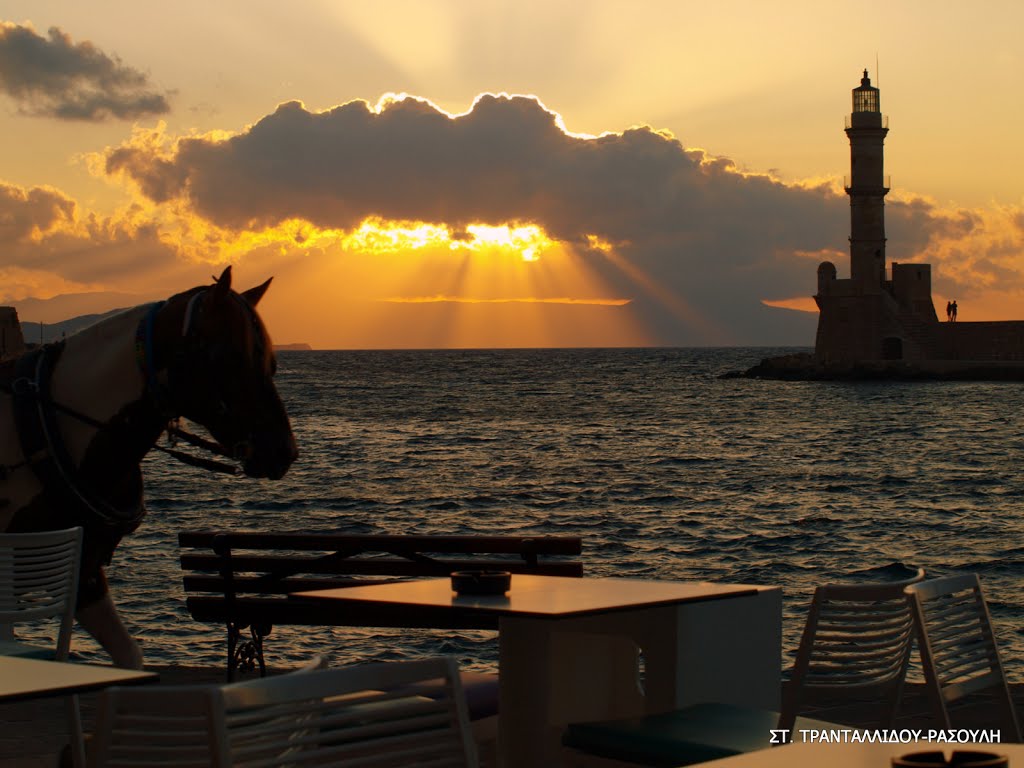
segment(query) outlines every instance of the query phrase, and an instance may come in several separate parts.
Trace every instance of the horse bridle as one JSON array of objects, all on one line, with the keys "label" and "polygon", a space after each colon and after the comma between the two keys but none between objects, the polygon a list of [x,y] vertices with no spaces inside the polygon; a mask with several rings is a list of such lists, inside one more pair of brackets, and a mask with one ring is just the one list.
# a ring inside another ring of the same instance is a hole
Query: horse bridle
[{"label": "horse bridle", "polygon": [[[177,422],[185,409],[175,393],[185,388],[181,384],[182,371],[189,368],[200,369],[213,366],[219,362],[216,353],[209,350],[203,337],[199,335],[198,328],[203,309],[202,299],[208,289],[204,288],[196,291],[190,296],[183,315],[181,334],[182,343],[163,367],[167,377],[161,377],[157,368],[153,337],[156,316],[167,302],[158,302],[151,307],[138,327],[136,335],[136,358],[144,378],[146,395],[167,423],[168,435],[215,454],[236,460],[245,459],[244,451],[238,447],[249,445],[248,441],[239,442],[233,451],[217,442],[213,442],[183,430]],[[250,304],[241,296],[231,291],[230,296],[240,305],[253,331],[254,359],[261,359],[266,351],[266,341],[255,312]],[[237,473],[237,467],[203,459],[199,465],[211,470]],[[219,397],[217,406],[220,413],[228,412],[225,397]],[[190,464],[199,457],[171,454]]]},{"label": "horse bridle", "polygon": [[[236,460],[244,458],[221,444],[183,430],[178,422],[184,408],[176,399],[176,381],[185,367],[201,368],[205,366],[196,363],[195,357],[206,358],[205,362],[212,364],[216,361],[198,332],[198,326],[202,311],[202,299],[208,288],[196,291],[190,296],[184,312],[181,331],[182,344],[163,368],[167,375],[162,378],[156,364],[153,336],[156,316],[167,302],[159,302],[153,305],[139,324],[136,335],[136,358],[144,378],[146,396],[167,423],[166,431],[169,437],[224,457]],[[194,456],[157,445],[157,449],[169,454],[181,461],[213,471],[237,474],[238,470],[236,466]],[[231,296],[236,300],[245,312],[254,331],[254,355],[258,358],[265,353],[265,344],[255,312],[244,298],[232,292]],[[226,411],[226,405],[221,397],[219,407]]]}]

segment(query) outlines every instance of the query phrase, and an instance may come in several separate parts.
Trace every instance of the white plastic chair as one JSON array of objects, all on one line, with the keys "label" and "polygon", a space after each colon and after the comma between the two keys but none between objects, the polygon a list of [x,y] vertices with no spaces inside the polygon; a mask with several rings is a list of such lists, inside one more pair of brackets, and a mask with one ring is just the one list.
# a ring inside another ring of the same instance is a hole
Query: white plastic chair
[{"label": "white plastic chair", "polygon": [[919,568],[913,577],[899,581],[873,584],[823,585],[815,591],[785,699],[779,727],[791,730],[796,716],[805,706],[826,704],[861,698],[879,703],[877,725],[886,729],[892,726],[901,701],[905,677],[911,654],[914,631],[912,615],[902,590],[924,580],[924,570]]},{"label": "white plastic chair", "polygon": [[[23,533],[0,533],[0,655],[66,661],[69,655],[74,624],[82,540],[82,528],[76,527],[54,531]],[[68,721],[74,766],[85,766],[81,722],[77,696],[70,696],[67,701]],[[51,630],[55,638],[51,644],[30,643],[17,638],[16,625],[40,625]]]},{"label": "white plastic chair", "polygon": [[[357,765],[369,768],[395,768],[420,765],[442,768],[477,768],[478,761],[456,663],[449,657],[411,661],[376,663],[322,671],[299,679],[291,677],[264,678],[222,688],[229,752],[235,765]],[[408,686],[434,680],[435,688],[425,694],[408,692]]]},{"label": "white plastic chair", "polygon": [[[64,661],[68,658],[73,629],[83,529],[77,528],[35,533],[0,533],[0,654]],[[53,623],[57,629],[54,645],[47,647],[18,640],[15,634],[15,624],[47,622]]]},{"label": "white plastic chair", "polygon": [[[220,686],[216,684],[135,687],[131,686],[117,686],[106,689],[99,695],[96,711],[96,728],[91,745],[92,765],[101,768],[105,766],[166,766],[170,768],[217,768],[231,765],[225,734],[223,703]],[[286,675],[304,675],[326,668],[326,660],[317,655],[307,663]]]},{"label": "white plastic chair", "polygon": [[772,729],[816,728],[825,729],[840,727],[833,723],[797,716],[808,704],[836,704],[869,697],[879,703],[879,726],[890,726],[898,708],[913,637],[913,620],[903,589],[925,578],[921,568],[911,578],[894,582],[819,586],[814,594],[781,713],[710,702],[701,703],[671,712],[603,722],[569,724],[562,742],[570,748],[566,765],[578,766],[638,765],[651,766],[682,766],[770,747]]},{"label": "white plastic chair", "polygon": [[[1019,743],[1022,739],[1018,717],[1005,677],[989,613],[979,578],[975,573],[930,580],[907,587],[906,594],[914,615],[922,666],[935,717],[945,729],[953,728],[950,705],[963,703],[968,696],[985,691],[991,692],[997,700],[1003,719],[1003,740]],[[984,723],[989,728],[995,723]]]},{"label": "white plastic chair", "polygon": [[[225,685],[109,689],[100,696],[95,743],[96,766],[172,766],[176,768],[243,766],[356,765],[374,768],[426,765],[438,768],[477,768],[478,764],[456,664],[449,658],[380,663],[263,678]],[[409,686],[429,680],[437,681],[429,697],[409,692]]]},{"label": "white plastic chair", "polygon": [[93,767],[104,768],[115,766],[142,768],[149,766],[165,766],[169,768],[227,768],[231,764],[225,748],[222,704],[216,684],[154,686],[135,689],[121,686],[106,689],[100,694],[97,704],[95,729],[90,747]]}]

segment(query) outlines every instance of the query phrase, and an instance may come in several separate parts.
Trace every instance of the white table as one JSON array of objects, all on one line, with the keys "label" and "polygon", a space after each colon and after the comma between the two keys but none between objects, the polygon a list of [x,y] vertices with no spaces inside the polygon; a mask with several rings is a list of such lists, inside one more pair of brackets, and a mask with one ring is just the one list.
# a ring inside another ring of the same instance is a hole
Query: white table
[{"label": "white table", "polygon": [[158,679],[158,675],[152,672],[129,670],[115,667],[4,656],[0,656],[0,700],[5,702],[82,693],[114,685],[153,682]]},{"label": "white table", "polygon": [[[516,574],[506,596],[467,597],[454,594],[447,578],[302,592],[294,596],[337,602],[341,611],[347,601],[476,610],[499,615],[499,755],[506,768],[557,766],[561,732],[566,723],[662,711],[709,699],[774,709],[779,707],[781,655],[781,590],[773,587],[609,578],[572,578]],[[643,686],[638,676],[638,649],[642,650]]]},{"label": "white table", "polygon": [[961,744],[913,742],[904,744],[881,744],[799,743],[751,752],[700,764],[701,768],[794,768],[798,766],[826,766],[830,768],[890,768],[892,757],[918,752],[943,751],[947,759],[953,751],[979,751],[1008,756],[1010,766],[1024,766],[1024,744],[997,743]]}]

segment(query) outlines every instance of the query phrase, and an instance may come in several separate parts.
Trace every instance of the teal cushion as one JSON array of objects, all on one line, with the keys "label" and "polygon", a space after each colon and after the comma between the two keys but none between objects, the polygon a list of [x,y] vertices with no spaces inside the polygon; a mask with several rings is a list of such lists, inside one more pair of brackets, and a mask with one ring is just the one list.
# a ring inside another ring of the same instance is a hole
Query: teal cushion
[{"label": "teal cushion", "polygon": [[[720,703],[703,703],[666,713],[607,721],[570,724],[563,735],[563,744],[568,747],[604,757],[660,768],[689,765],[770,747],[772,732],[777,726],[779,714],[773,711],[739,707]],[[800,718],[796,728],[821,728],[836,727],[831,724]]]},{"label": "teal cushion", "polygon": [[569,724],[562,740],[565,746],[605,757],[659,767],[687,765],[726,757],[769,746],[770,729],[777,727],[778,714],[770,711],[739,708],[723,704],[705,703],[666,713],[607,721]]}]

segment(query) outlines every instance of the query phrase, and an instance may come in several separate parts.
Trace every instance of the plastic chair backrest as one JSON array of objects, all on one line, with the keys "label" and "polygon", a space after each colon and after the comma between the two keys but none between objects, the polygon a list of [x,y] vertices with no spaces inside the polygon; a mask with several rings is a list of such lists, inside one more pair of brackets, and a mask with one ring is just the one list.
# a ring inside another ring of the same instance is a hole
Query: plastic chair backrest
[{"label": "plastic chair backrest", "polygon": [[[234,765],[285,766],[295,764],[325,765],[400,766],[423,763],[440,768],[477,768],[476,748],[470,732],[467,710],[455,662],[447,657],[412,661],[377,663],[320,671],[299,678],[280,676],[227,685],[222,689],[229,752]],[[436,688],[428,697],[407,691],[408,685],[436,679]]]},{"label": "plastic chair backrest", "polygon": [[864,584],[839,584],[818,586],[814,594],[778,726],[790,730],[802,705],[809,703],[834,703],[846,697],[874,696],[886,704],[880,710],[880,726],[891,725],[900,700],[913,639],[913,619],[903,591],[908,585],[920,582],[924,577],[924,569],[918,569],[914,576],[900,581]]},{"label": "plastic chair backrest", "polygon": [[985,597],[977,574],[966,574],[929,580],[909,587],[905,591],[914,616],[922,665],[928,690],[936,717],[946,729],[952,727],[949,705],[977,692],[993,689],[1003,711],[1005,725],[1010,729],[1009,737],[1003,736],[1006,741],[1021,742],[1021,731],[1013,702],[1005,677]]},{"label": "plastic chair backrest", "polygon": [[227,768],[230,764],[224,735],[223,712],[219,688],[213,684],[198,685],[129,687],[114,687],[101,692],[96,711],[96,726],[92,743],[93,764],[98,768],[156,766],[171,768]]},{"label": "plastic chair backrest", "polygon": [[57,660],[66,660],[69,654],[73,628],[82,544],[82,528],[77,527],[63,530],[26,533],[0,533],[0,641],[15,642],[14,626],[19,623],[38,622],[49,619],[60,622],[53,657]]},{"label": "plastic chair backrest", "polygon": [[[171,768],[225,768],[232,765],[226,735],[222,689],[218,684],[132,687],[120,686],[109,688],[100,694],[96,711],[96,729],[92,744],[93,764],[97,768],[160,766]],[[301,667],[288,673],[282,677],[299,676],[325,668],[324,658],[317,656]]]}]

